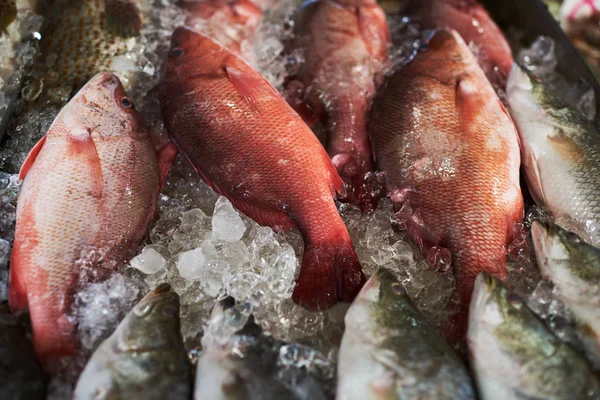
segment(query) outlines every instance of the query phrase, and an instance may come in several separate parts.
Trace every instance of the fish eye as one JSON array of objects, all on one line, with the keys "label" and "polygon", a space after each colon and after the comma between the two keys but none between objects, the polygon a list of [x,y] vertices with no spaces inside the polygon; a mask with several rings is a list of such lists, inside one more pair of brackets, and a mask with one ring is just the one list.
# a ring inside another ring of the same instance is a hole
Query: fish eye
[{"label": "fish eye", "polygon": [[169,57],[173,58],[177,58],[183,55],[186,52],[181,48],[173,48],[169,53]]},{"label": "fish eye", "polygon": [[165,306],[162,311],[162,315],[169,318],[173,317],[177,312],[176,308],[172,306]]},{"label": "fish eye", "polygon": [[520,309],[522,306],[522,301],[519,296],[516,295],[511,293],[507,295],[507,299],[510,304],[517,309]]},{"label": "fish eye", "polygon": [[124,98],[121,98],[120,102],[123,107],[127,109],[132,108],[133,108],[133,102],[128,98],[126,97],[122,97]]},{"label": "fish eye", "polygon": [[405,289],[402,284],[398,283],[393,283],[391,286],[394,292],[398,294],[402,295],[406,293]]}]

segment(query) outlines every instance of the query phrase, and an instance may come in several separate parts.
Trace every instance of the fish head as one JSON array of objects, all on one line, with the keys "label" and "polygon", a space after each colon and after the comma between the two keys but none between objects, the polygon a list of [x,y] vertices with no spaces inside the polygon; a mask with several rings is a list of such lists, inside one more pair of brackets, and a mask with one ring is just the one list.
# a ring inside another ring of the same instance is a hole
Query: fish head
[{"label": "fish head", "polygon": [[164,77],[177,81],[186,78],[197,76],[212,76],[216,78],[227,75],[223,67],[225,59],[231,55],[228,51],[215,41],[187,27],[179,27],[174,32],[172,36],[171,43],[165,70]]},{"label": "fish head", "polygon": [[575,233],[568,231],[555,224],[543,224],[535,220],[532,225],[531,232],[537,259],[542,273],[546,277],[572,283],[575,277],[583,281],[578,287],[583,291],[584,282],[600,284],[600,249],[590,245]]},{"label": "fish head", "polygon": [[118,135],[131,137],[135,139],[147,138],[147,132],[140,117],[135,108],[133,102],[127,95],[118,77],[110,72],[103,72],[96,75],[85,84],[63,110],[62,120],[69,127],[76,127],[86,130],[92,134],[97,134],[104,138],[109,138]]},{"label": "fish head", "polygon": [[127,317],[127,321],[119,326],[118,347],[122,352],[145,352],[169,346],[180,336],[180,320],[179,314],[180,306],[179,297],[171,288],[169,284],[161,284],[145,296],[132,310]]},{"label": "fish head", "polygon": [[[497,278],[487,273],[483,272],[476,279],[469,312],[469,319],[468,336],[473,337],[482,331],[488,332],[497,337],[504,331],[509,331],[515,327],[520,326],[525,314],[529,311],[523,300],[515,294],[509,291],[507,287]],[[519,340],[518,336],[505,335],[501,340],[509,342]]]},{"label": "fish head", "polygon": [[451,29],[440,29],[432,32],[424,45],[422,45],[418,53],[410,64],[406,68],[409,74],[420,75],[424,73],[442,82],[446,82],[451,80],[465,70],[465,66],[470,66],[477,67],[477,62],[469,48],[459,33]]},{"label": "fish head", "polygon": [[398,315],[398,309],[412,308],[412,305],[404,287],[391,272],[384,269],[380,269],[370,277],[357,296],[347,314],[345,320],[346,326],[353,330],[355,334],[369,341],[373,340],[377,341],[388,336],[387,329],[395,329],[396,325],[403,323],[394,317]]}]

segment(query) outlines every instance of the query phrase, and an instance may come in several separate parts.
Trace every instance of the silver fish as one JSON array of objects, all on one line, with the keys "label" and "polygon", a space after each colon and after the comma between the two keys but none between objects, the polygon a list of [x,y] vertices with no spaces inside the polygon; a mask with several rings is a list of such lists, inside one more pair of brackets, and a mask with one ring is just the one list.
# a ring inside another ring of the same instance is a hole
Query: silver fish
[{"label": "silver fish", "polygon": [[87,364],[79,379],[74,394],[75,400],[94,399],[109,399],[186,400],[190,398],[192,393],[190,367],[180,330],[179,307],[179,296],[171,290],[169,284],[162,284],[145,296],[122,321],[112,335],[100,345]]},{"label": "silver fish", "polygon": [[531,232],[538,262],[543,276],[553,282],[558,297],[564,302],[574,315],[578,326],[578,332],[588,356],[597,368],[600,368],[600,250],[586,243],[576,235],[566,231],[556,225],[545,226],[536,221],[532,226]]},{"label": "silver fish", "polygon": [[[198,361],[194,396],[195,400],[326,400],[320,380],[304,371],[280,368],[277,363],[282,343],[269,336],[263,335],[260,327],[254,323],[253,317],[249,314],[249,305],[242,303],[235,304],[233,298],[228,298],[217,304],[214,308],[202,341],[203,350]],[[282,378],[283,374],[293,384],[288,384]]]},{"label": "silver fish", "polygon": [[600,380],[593,372],[588,362],[568,344],[563,342],[549,331],[542,321],[538,319],[519,297],[511,293],[498,279],[482,272],[477,278],[471,304],[467,339],[472,367],[475,373],[480,396],[482,400],[529,399],[551,399],[555,400],[592,399],[600,399]]},{"label": "silver fish", "polygon": [[430,326],[411,302],[403,287],[391,273],[385,270],[381,270],[369,279],[350,308],[345,318],[346,330],[343,337],[339,355],[337,400],[398,399],[475,399],[471,378],[462,362],[434,327]]},{"label": "silver fish", "polygon": [[515,64],[510,73],[507,85],[507,98],[510,105],[510,112],[517,126],[521,138],[522,160],[528,186],[536,203],[545,207],[552,212],[558,225],[579,235],[593,245],[600,246],[600,130],[595,122],[589,121],[577,111],[567,106],[548,88],[530,76]]}]

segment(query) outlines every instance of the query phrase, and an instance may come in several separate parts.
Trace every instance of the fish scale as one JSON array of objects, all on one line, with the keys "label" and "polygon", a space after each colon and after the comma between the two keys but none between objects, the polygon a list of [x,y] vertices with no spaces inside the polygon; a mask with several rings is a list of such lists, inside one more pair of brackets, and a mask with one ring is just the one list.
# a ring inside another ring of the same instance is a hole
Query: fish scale
[{"label": "fish scale", "polygon": [[118,268],[145,234],[155,210],[161,177],[153,143],[129,100],[123,104],[125,92],[116,76],[108,73],[101,73],[87,83],[60,113],[46,134],[30,153],[21,170],[20,177],[23,181],[18,201],[16,229],[10,269],[10,305],[15,312],[28,308],[31,316],[34,347],[47,372],[53,370],[59,358],[66,355],[74,355],[78,350],[78,340],[74,323],[69,317],[73,300],[72,295],[80,284],[105,278],[114,270]]},{"label": "fish scale", "polygon": [[519,185],[519,150],[516,130],[511,120],[477,62],[462,39],[456,32],[442,30],[435,34],[424,51],[420,52],[413,61],[393,75],[375,100],[371,116],[370,130],[377,165],[386,175],[387,187],[400,219],[406,226],[411,237],[419,246],[431,265],[442,268],[449,259],[444,249],[449,249],[460,300],[460,313],[454,317],[456,324],[449,339],[458,340],[465,328],[465,310],[468,305],[475,278],[483,270],[503,278],[507,277],[506,264],[507,247],[514,238],[513,232],[523,215],[523,202]]},{"label": "fish scale", "polygon": [[534,78],[530,77],[519,67],[515,65],[510,73],[507,88],[507,98],[521,137],[523,164],[528,185],[534,199],[538,204],[549,209],[559,225],[580,235],[583,239],[596,246],[600,246],[600,130],[595,121],[589,121],[577,111],[568,107],[548,88]]}]

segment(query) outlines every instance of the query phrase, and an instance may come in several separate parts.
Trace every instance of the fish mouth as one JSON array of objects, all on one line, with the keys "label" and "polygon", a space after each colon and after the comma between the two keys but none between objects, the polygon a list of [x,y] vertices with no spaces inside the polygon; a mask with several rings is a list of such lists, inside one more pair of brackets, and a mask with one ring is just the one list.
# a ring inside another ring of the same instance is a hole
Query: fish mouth
[{"label": "fish mouth", "polygon": [[531,79],[527,73],[515,62],[512,66],[509,74],[507,80],[506,89],[506,93],[511,93],[513,90],[518,89],[529,91],[533,89]]},{"label": "fish mouth", "polygon": [[494,290],[497,285],[497,283],[491,275],[485,272],[481,272],[475,280],[474,288],[469,309],[469,318],[468,329],[469,333],[468,336],[471,336],[471,332],[477,331],[478,322],[483,311]]},{"label": "fish mouth", "polygon": [[153,290],[147,295],[147,297],[151,297],[170,292],[171,290],[171,285],[168,283],[162,283]]},{"label": "fish mouth", "polygon": [[387,278],[386,274],[390,274],[386,270],[380,269],[374,274],[370,277],[361,290],[357,296],[355,300],[356,303],[372,303],[376,302],[379,298],[381,283],[382,285],[382,280]]},{"label": "fish mouth", "polygon": [[545,262],[547,251],[546,245],[548,238],[549,233],[547,227],[538,221],[534,221],[531,227],[531,234],[537,259],[541,269]]}]

